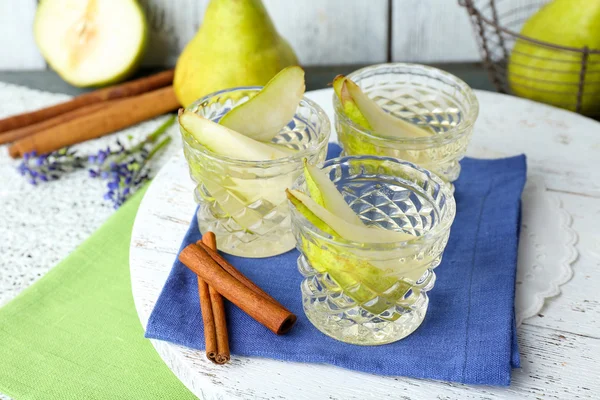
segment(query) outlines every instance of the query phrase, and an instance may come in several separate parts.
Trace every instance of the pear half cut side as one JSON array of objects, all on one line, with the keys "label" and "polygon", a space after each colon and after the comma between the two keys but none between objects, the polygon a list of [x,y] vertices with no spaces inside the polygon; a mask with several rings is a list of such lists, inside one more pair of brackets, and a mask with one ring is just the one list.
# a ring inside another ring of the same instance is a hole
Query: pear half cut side
[{"label": "pear half cut side", "polygon": [[375,132],[386,136],[401,138],[418,138],[431,136],[432,132],[422,128],[417,125],[396,117],[385,111],[373,100],[364,93],[357,84],[350,79],[346,78],[342,84],[341,93],[347,90],[352,99],[355,103],[357,108],[367,121]]},{"label": "pear half cut side", "polygon": [[379,228],[356,225],[346,221],[328,210],[314,201],[311,197],[297,190],[289,189],[286,191],[288,198],[297,210],[314,225],[321,230],[335,237],[338,237],[353,242],[379,244],[402,242],[412,240],[415,236],[402,232],[381,229]]},{"label": "pear half cut side", "polygon": [[333,182],[327,176],[320,168],[310,164],[305,158],[304,163],[304,174],[308,191],[311,197],[315,202],[344,220],[345,221],[357,225],[364,226],[360,218],[348,204]]},{"label": "pear half cut side", "polygon": [[289,157],[290,153],[284,151],[276,147],[267,145],[205,118],[191,111],[180,111],[179,120],[181,127],[190,134],[201,144],[211,151],[220,155],[247,161],[262,161],[273,160],[281,158]]},{"label": "pear half cut side", "polygon": [[244,103],[234,108],[221,118],[220,124],[253,139],[265,142],[271,141],[293,118],[305,91],[304,70],[298,66],[291,66],[282,70],[266,84],[260,92]]},{"label": "pear half cut side", "polygon": [[137,69],[146,48],[148,33],[147,21],[140,5],[137,0],[96,0],[80,1],[58,0],[45,0],[40,2],[37,8],[34,23],[34,35],[36,43],[46,61],[64,80],[73,85],[81,87],[107,85],[124,79]]}]

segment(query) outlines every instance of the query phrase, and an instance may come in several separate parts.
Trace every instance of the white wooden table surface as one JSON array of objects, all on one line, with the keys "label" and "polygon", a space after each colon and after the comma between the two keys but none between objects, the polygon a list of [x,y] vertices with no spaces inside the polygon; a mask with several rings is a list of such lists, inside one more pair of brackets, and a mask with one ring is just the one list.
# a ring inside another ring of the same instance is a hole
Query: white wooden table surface
[{"label": "white wooden table surface", "polygon": [[[158,341],[152,341],[160,355],[176,374],[195,394],[204,399],[357,399],[600,399],[600,124],[575,114],[509,96],[477,91],[482,108],[468,156],[491,158],[527,153],[530,173],[543,176],[549,189],[556,194],[573,217],[573,227],[579,235],[578,249],[580,256],[574,265],[574,278],[562,288],[562,294],[547,305],[538,316],[525,321],[518,331],[522,368],[513,372],[513,384],[507,388],[474,386],[397,377],[381,377],[324,365],[281,362],[267,359],[234,357],[229,365],[216,366],[205,359],[204,353]],[[139,315],[144,326],[168,274],[195,207],[192,198],[192,187],[183,158],[179,154],[164,167],[149,189],[140,207],[133,232],[130,256],[133,291]],[[307,93],[332,116],[330,89]]]}]

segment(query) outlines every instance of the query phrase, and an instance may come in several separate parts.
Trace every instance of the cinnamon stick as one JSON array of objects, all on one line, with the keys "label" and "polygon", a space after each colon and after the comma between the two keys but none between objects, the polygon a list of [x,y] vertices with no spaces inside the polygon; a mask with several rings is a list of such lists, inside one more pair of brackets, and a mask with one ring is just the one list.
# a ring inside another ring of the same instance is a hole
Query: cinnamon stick
[{"label": "cinnamon stick", "polygon": [[[208,289],[211,305],[212,306],[211,313],[213,317],[213,323],[215,334],[217,352],[214,357],[214,361],[218,364],[223,364],[229,362],[230,356],[228,333],[226,321],[226,317],[225,308],[222,296],[214,289],[198,278],[199,286],[201,281],[205,284]],[[202,243],[212,249],[216,249],[216,235],[212,232],[208,232],[202,236]]]},{"label": "cinnamon stick", "polygon": [[217,340],[216,329],[212,307],[212,302],[208,285],[198,276],[198,288],[202,318],[204,327],[205,347],[206,356],[211,361],[216,362],[217,350]]},{"label": "cinnamon stick", "polygon": [[44,130],[86,115],[105,107],[115,100],[88,105],[43,121],[30,125],[4,132],[5,133],[0,134],[0,144],[9,143],[22,138]]},{"label": "cinnamon stick", "polygon": [[265,292],[253,282],[234,267],[217,252],[217,251],[210,248],[200,241],[196,244],[204,249],[217,264],[218,264],[227,272],[247,287],[258,295],[263,297],[267,300],[280,305],[280,303],[272,297]]},{"label": "cinnamon stick", "polygon": [[214,318],[215,322],[217,346],[218,351],[215,360],[217,364],[224,364],[230,361],[229,341],[226,320],[225,308],[223,298],[218,292],[211,287],[209,287],[209,291],[212,304]]},{"label": "cinnamon stick", "polygon": [[67,146],[103,136],[152,118],[177,109],[179,104],[172,87],[170,86],[139,95],[118,100],[112,101],[104,107],[85,115],[43,130],[14,142],[9,149],[9,154],[14,158],[21,156],[28,152],[35,151],[39,154],[51,152]]},{"label": "cinnamon stick", "polygon": [[102,102],[108,100],[118,99],[138,95],[152,90],[170,85],[173,82],[174,70],[170,70],[152,75],[117,85],[101,89],[80,95],[71,100],[38,110],[13,116],[0,120],[0,133],[20,128],[47,120],[76,109],[89,105]]},{"label": "cinnamon stick", "polygon": [[272,301],[254,291],[245,285],[225,270],[208,254],[204,248],[196,244],[190,244],[179,254],[179,260],[191,270],[198,275],[214,289],[260,323],[276,334],[283,334],[290,330],[296,321],[296,316],[286,309],[281,304]]}]

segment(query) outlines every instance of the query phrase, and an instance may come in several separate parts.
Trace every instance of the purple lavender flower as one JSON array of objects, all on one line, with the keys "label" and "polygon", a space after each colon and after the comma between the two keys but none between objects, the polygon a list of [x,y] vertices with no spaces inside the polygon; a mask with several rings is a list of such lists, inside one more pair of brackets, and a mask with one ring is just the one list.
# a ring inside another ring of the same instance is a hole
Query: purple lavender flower
[{"label": "purple lavender flower", "polygon": [[38,155],[35,151],[25,154],[21,163],[17,168],[18,172],[22,175],[26,177],[29,183],[36,185],[40,182],[46,182],[59,179],[64,175],[75,170],[80,169],[85,167],[85,158],[77,156],[76,152],[68,148],[64,148],[57,151],[47,154]]},{"label": "purple lavender flower", "polygon": [[25,154],[22,162],[17,168],[18,172],[22,175],[33,185],[58,179],[67,173],[89,166],[88,171],[90,177],[108,180],[104,199],[112,202],[115,208],[119,207],[146,182],[150,180],[150,169],[149,162],[153,156],[171,141],[170,137],[161,138],[167,129],[176,119],[173,115],[155,131],[138,144],[128,149],[118,139],[114,148],[109,147],[99,150],[96,154],[84,157],[78,156],[75,151],[65,148],[52,153],[39,155],[35,152]]},{"label": "purple lavender flower", "polygon": [[89,158],[90,163],[96,166],[89,170],[90,177],[107,179],[107,191],[103,198],[112,202],[114,207],[118,208],[146,182],[150,180],[150,172],[149,161],[154,155],[171,141],[169,136],[159,140],[166,130],[174,121],[175,117],[170,118],[155,131],[134,147],[128,149],[118,140],[116,144],[116,149],[107,148],[99,151],[96,155]]}]

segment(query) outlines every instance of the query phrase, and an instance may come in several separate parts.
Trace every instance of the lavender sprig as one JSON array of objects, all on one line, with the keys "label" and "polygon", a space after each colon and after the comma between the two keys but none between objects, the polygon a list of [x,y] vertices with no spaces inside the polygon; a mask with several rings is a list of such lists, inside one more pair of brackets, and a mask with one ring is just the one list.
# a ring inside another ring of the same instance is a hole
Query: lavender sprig
[{"label": "lavender sprig", "polygon": [[90,176],[109,180],[107,184],[107,191],[103,198],[112,202],[114,207],[118,208],[146,182],[150,180],[150,169],[149,162],[155,154],[167,145],[172,139],[168,136],[159,141],[159,140],[169,126],[175,121],[175,117],[170,118],[155,131],[134,147],[127,149],[121,142],[117,141],[117,148],[113,150],[109,148],[101,150],[94,156],[89,158],[89,162],[98,166],[94,169],[89,170]]},{"label": "lavender sprig", "polygon": [[24,154],[22,163],[17,168],[21,175],[25,176],[32,185],[36,185],[40,182],[46,182],[59,179],[66,174],[78,169],[84,168],[86,164],[86,159],[77,155],[76,151],[66,147],[51,153],[39,155],[34,151],[29,153]]},{"label": "lavender sprig", "polygon": [[144,183],[150,179],[150,169],[149,162],[155,154],[167,145],[172,140],[169,136],[161,138],[168,128],[177,118],[173,116],[134,147],[128,148],[118,139],[115,146],[102,149],[96,154],[88,157],[79,156],[76,151],[66,147],[51,153],[39,155],[35,152],[25,154],[21,163],[17,168],[21,175],[25,176],[31,184],[36,185],[40,182],[46,182],[59,179],[64,175],[73,171],[87,167],[91,164],[94,167],[89,169],[90,176],[95,178],[108,179],[107,188],[104,198],[111,201],[116,209],[123,204],[127,198],[140,188]]}]

